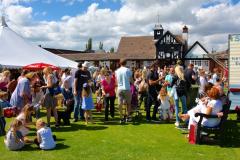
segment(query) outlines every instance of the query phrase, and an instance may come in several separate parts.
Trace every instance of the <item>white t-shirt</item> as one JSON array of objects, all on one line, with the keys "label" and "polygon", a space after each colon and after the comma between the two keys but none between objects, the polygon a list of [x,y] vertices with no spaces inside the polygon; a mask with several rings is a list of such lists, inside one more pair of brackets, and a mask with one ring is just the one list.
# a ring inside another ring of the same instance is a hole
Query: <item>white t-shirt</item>
[{"label": "white t-shirt", "polygon": [[[217,115],[217,113],[222,111],[222,104],[221,100],[212,100],[206,105],[212,107],[212,111],[211,115]],[[205,126],[212,127],[217,126],[220,122],[220,118],[204,118],[202,122],[203,125]],[[205,113],[207,112],[202,112]]]},{"label": "white t-shirt", "polygon": [[70,75],[66,76],[63,80],[62,78],[62,86],[60,87],[67,89],[72,88],[73,80],[72,76]]},{"label": "white t-shirt", "polygon": [[52,149],[56,147],[56,144],[52,136],[52,132],[50,128],[48,127],[44,127],[40,129],[37,132],[40,137],[41,141],[40,146],[40,148],[45,150]]},{"label": "white t-shirt", "polygon": [[130,90],[130,78],[132,77],[132,73],[130,69],[125,67],[120,67],[116,72],[116,77],[118,85],[118,90]]}]

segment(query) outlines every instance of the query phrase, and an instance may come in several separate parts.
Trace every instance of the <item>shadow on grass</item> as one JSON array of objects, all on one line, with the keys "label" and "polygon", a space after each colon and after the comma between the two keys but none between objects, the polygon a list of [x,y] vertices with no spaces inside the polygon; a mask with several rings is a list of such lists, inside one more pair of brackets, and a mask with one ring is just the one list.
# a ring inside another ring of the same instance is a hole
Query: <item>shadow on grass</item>
[{"label": "shadow on grass", "polygon": [[228,120],[225,124],[224,133],[222,135],[221,139],[220,146],[226,148],[239,148],[240,146],[240,123],[238,121],[234,120]]},{"label": "shadow on grass", "polygon": [[[56,146],[57,147],[53,150],[61,150],[66,149],[71,147],[62,143],[57,143]],[[57,139],[57,141],[58,141],[58,140]]]},{"label": "shadow on grass", "polygon": [[52,130],[55,132],[71,132],[81,130],[87,130],[91,131],[92,129],[92,131],[99,130],[103,130],[109,128],[105,126],[100,126],[92,124],[85,126],[87,125],[77,124],[71,124],[70,126],[66,126],[58,128],[53,128]]},{"label": "shadow on grass", "polygon": [[[20,152],[31,151],[38,151],[42,149],[39,149],[36,145],[32,144],[30,144],[32,145],[29,144],[25,145],[20,151],[19,149]],[[44,150],[47,151],[61,150],[69,148],[71,146],[66,145],[62,143],[57,143],[55,148],[51,150]]]},{"label": "shadow on grass", "polygon": [[239,123],[235,120],[229,120],[225,122],[223,132],[220,136],[216,138],[217,137],[211,137],[211,134],[210,137],[204,137],[201,144],[208,145],[214,145],[212,146],[218,145],[223,148],[240,148],[240,127]]}]

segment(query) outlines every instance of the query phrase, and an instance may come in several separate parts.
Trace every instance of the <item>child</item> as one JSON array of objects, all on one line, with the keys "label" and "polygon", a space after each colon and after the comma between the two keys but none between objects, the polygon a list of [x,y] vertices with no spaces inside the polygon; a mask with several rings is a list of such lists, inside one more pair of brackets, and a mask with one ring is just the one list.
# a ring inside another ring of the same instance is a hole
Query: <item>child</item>
[{"label": "child", "polygon": [[23,137],[25,137],[29,132],[29,128],[28,126],[31,122],[31,116],[33,112],[34,114],[34,107],[32,105],[28,104],[26,105],[25,105],[22,111],[16,118],[17,120],[21,121],[23,125],[22,126],[19,130],[21,131]]},{"label": "child", "polygon": [[16,119],[15,119],[12,124],[10,129],[7,134],[4,140],[4,142],[6,146],[9,150],[18,150],[24,147],[25,144],[24,139],[24,138],[19,130],[22,126],[23,125],[22,122]]},{"label": "child", "polygon": [[103,103],[101,91],[103,89],[98,89],[96,92],[96,110],[97,112],[101,112],[102,106],[103,108]]},{"label": "child", "polygon": [[4,111],[3,109],[7,107],[10,107],[11,106],[6,100],[8,96],[7,92],[0,92],[0,135],[5,135],[6,131],[5,133],[5,128],[6,122],[4,116]]},{"label": "child", "polygon": [[58,109],[57,111],[58,115],[58,124],[62,123],[61,122],[61,118],[63,121],[65,126],[66,125],[70,125],[70,121],[72,110],[73,112],[74,104],[74,97],[72,91],[72,89],[68,89],[62,88],[62,93],[64,100],[63,99],[64,105],[62,109]]},{"label": "child", "polygon": [[162,87],[159,94],[158,99],[160,99],[161,103],[160,108],[159,106],[160,115],[160,119],[164,120],[168,120],[172,119],[173,115],[173,114],[170,109],[170,99],[167,93],[167,91],[165,87]]},{"label": "child", "polygon": [[31,104],[34,108],[35,113],[35,117],[36,119],[40,118],[40,108],[44,98],[44,94],[41,88],[40,89],[40,85],[39,83],[39,87],[37,83],[33,88],[32,99],[32,104]]},{"label": "child", "polygon": [[50,128],[46,126],[46,124],[42,119],[38,119],[36,123],[37,134],[37,138],[34,141],[35,144],[41,148],[39,149],[47,150],[54,149],[56,146],[55,139],[56,141],[56,136],[51,134],[53,133],[52,132]]},{"label": "child", "polygon": [[92,94],[91,87],[86,83],[83,84],[82,97],[82,109],[86,112],[84,113],[85,119],[86,124],[88,124],[88,117],[91,122],[92,123],[93,123],[92,119],[92,115],[91,111],[94,107],[92,96]]}]

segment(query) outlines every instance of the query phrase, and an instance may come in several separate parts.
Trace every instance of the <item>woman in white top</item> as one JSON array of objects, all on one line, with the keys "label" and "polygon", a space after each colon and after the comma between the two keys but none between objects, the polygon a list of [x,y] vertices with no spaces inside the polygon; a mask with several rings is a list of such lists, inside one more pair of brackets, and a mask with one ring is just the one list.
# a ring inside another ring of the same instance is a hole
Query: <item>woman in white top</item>
[{"label": "woman in white top", "polygon": [[[182,114],[180,117],[184,120],[185,120],[189,119],[189,123],[188,128],[189,130],[191,125],[198,122],[199,121],[199,117],[195,117],[195,113],[199,112],[208,115],[218,115],[218,113],[221,112],[222,108],[222,103],[220,99],[219,98],[220,96],[219,91],[216,87],[212,87],[208,93],[208,98],[206,97],[204,101],[195,107],[193,109],[189,110],[187,114]],[[220,122],[220,118],[204,118],[202,122],[202,125],[209,127],[213,127],[217,126]]]}]

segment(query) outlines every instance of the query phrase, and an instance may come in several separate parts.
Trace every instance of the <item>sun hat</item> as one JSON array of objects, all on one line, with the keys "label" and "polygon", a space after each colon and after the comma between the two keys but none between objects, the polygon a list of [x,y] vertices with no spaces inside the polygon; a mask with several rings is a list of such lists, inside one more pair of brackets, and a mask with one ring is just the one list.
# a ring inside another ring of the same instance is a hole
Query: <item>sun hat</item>
[{"label": "sun hat", "polygon": [[90,66],[90,62],[86,61],[84,61],[84,64],[83,62],[82,67],[84,67],[88,68]]}]

